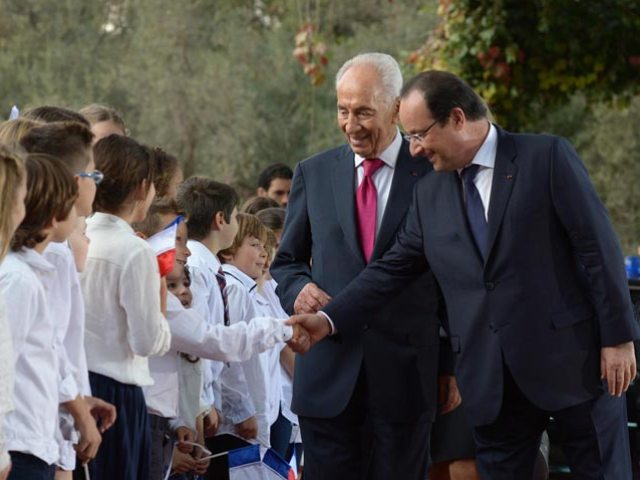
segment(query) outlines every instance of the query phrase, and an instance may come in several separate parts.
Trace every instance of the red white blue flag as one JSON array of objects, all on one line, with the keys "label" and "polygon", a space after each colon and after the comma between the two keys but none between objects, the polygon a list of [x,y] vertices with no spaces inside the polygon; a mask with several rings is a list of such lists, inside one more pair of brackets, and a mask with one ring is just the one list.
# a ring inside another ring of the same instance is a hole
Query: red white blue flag
[{"label": "red white blue flag", "polygon": [[175,245],[178,225],[184,220],[184,216],[178,216],[175,220],[162,230],[148,238],[147,241],[154,250],[156,254],[158,262],[161,277],[165,276],[173,270],[175,260],[176,250]]}]

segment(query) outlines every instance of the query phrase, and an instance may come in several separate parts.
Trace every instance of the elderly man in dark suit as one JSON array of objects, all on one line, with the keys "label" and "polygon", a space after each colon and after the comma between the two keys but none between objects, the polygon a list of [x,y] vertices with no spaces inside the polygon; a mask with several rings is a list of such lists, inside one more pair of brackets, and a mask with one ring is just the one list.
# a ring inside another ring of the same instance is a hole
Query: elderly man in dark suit
[{"label": "elderly man in dark suit", "polygon": [[[358,328],[323,340],[305,356],[296,360],[294,383],[293,409],[299,416],[305,450],[305,478],[309,480],[355,478],[384,479],[397,478],[423,480],[426,475],[430,427],[437,408],[437,385],[440,313],[439,290],[431,272],[424,272],[405,284],[403,292],[388,301],[375,312],[361,317]],[[387,54],[361,54],[344,64],[336,76],[338,122],[348,143],[321,153],[299,163],[295,169],[283,238],[271,271],[278,284],[278,293],[285,309],[299,313],[314,313],[339,292],[372,261],[380,257],[390,246],[408,210],[414,185],[431,167],[426,162],[412,158],[409,147],[397,128],[398,110],[402,78],[397,62]],[[444,411],[451,409],[460,400],[451,377],[442,377]]]},{"label": "elderly man in dark suit", "polygon": [[605,210],[578,155],[565,139],[547,135],[511,134],[488,122],[486,105],[463,80],[446,72],[431,71],[418,75],[404,87],[400,109],[400,121],[411,138],[412,154],[427,157],[436,170],[418,183],[407,220],[393,247],[379,261],[373,263],[322,311],[327,315],[300,316],[295,320],[312,332],[314,341],[333,331],[345,336],[363,327],[361,319],[402,290],[409,281],[432,270],[445,296],[452,347],[457,354],[457,378],[468,417],[474,427],[478,464],[483,479],[530,479],[541,434],[552,416],[561,432],[562,446],[577,479],[631,479],[624,395],[636,371],[633,341],[638,336],[628,292],[620,247]]}]

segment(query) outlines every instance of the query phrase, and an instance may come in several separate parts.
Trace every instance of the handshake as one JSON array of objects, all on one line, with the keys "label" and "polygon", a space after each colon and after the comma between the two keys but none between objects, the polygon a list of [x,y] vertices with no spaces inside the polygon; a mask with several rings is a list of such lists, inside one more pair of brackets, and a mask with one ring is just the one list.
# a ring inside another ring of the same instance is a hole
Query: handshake
[{"label": "handshake", "polygon": [[305,353],[315,344],[331,333],[331,327],[327,318],[320,314],[300,314],[291,317],[284,323],[293,327],[293,334],[291,338],[287,343],[290,348],[295,352],[301,354]]},{"label": "handshake", "polygon": [[306,353],[313,345],[332,333],[332,327],[327,317],[317,312],[329,302],[330,298],[328,294],[322,290],[315,284],[311,282],[305,285],[298,295],[294,304],[295,314],[284,323],[293,327],[293,336],[287,343],[292,350],[297,353],[302,354]]}]

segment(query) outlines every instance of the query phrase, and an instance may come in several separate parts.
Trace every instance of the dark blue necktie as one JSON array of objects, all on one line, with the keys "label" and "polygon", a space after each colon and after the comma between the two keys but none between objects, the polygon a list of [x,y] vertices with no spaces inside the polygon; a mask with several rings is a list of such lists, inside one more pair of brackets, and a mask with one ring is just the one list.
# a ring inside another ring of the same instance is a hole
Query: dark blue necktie
[{"label": "dark blue necktie", "polygon": [[482,255],[483,259],[486,259],[488,244],[488,225],[485,216],[484,209],[479,192],[474,183],[479,167],[477,164],[473,164],[461,171],[461,175],[464,185],[464,191],[467,214],[468,221],[475,241]]}]

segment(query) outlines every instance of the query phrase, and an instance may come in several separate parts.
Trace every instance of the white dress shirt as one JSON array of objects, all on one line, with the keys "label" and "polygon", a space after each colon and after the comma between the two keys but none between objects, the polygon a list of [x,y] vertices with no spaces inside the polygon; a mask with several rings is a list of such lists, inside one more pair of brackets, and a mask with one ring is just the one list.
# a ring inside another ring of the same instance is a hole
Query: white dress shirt
[{"label": "white dress shirt", "polygon": [[[494,125],[490,124],[489,132],[483,143],[470,164],[476,164],[480,166],[474,179],[474,183],[479,193],[484,208],[485,218],[488,222],[488,215],[490,203],[493,175],[497,150],[497,131]],[[460,175],[461,170],[457,171]]]},{"label": "white dress shirt", "polygon": [[[221,361],[238,362],[246,360],[256,353],[260,353],[292,338],[293,328],[284,324],[283,320],[269,317],[254,318],[250,323],[239,323],[228,326],[218,324],[212,325],[207,322],[194,310],[184,308],[177,298],[169,292],[167,306],[167,313],[172,335],[172,350],[189,354],[193,356]],[[201,377],[201,367],[200,362],[194,364],[178,357],[179,382],[184,382],[180,377],[180,371],[186,371],[190,378],[194,376],[195,365],[200,365],[198,376]],[[189,392],[180,392],[179,410],[183,410],[180,404],[183,397],[189,397]],[[189,411],[194,411],[198,405],[191,399]]]},{"label": "white dress shirt", "polygon": [[[57,276],[44,279],[50,310],[58,331],[58,340],[62,346],[60,368],[60,402],[71,401],[79,395],[91,396],[84,343],[85,315],[82,294],[73,254],[67,243],[59,243],[51,242],[43,254],[45,259],[54,266]],[[76,455],[73,445],[78,439],[72,415],[61,406],[60,411],[60,425],[61,433],[59,437],[60,457],[57,464],[64,469],[70,471],[74,470],[76,465]]]},{"label": "white dress shirt", "polygon": [[[196,312],[211,325],[224,324],[224,308],[223,299],[215,275],[221,266],[217,257],[201,242],[190,239],[187,244],[191,254],[187,262],[191,278],[191,290],[193,298],[192,309]],[[221,409],[220,375],[223,369],[223,363],[218,361],[203,360],[203,387],[202,394],[204,402],[211,406],[217,405]]]},{"label": "white dress shirt", "polygon": [[[402,143],[402,137],[398,129],[394,138],[390,145],[382,152],[378,158],[384,162],[384,165],[376,171],[372,177],[377,193],[377,210],[376,235],[379,230],[389,196],[398,156]],[[364,177],[364,168],[363,163],[365,158],[354,153],[354,157],[356,172],[356,191]]]},{"label": "white dress shirt", "polygon": [[55,462],[60,454],[56,438],[58,430],[59,381],[59,345],[56,325],[50,313],[50,308],[42,279],[55,276],[55,268],[33,249],[23,249],[18,252],[10,252],[0,267],[0,290],[4,296],[6,305],[6,314],[11,331],[14,350],[15,374],[15,384],[13,402],[16,408],[5,416],[3,425],[7,450],[17,451],[36,456],[48,464]]},{"label": "white dress shirt", "polygon": [[78,394],[91,396],[84,343],[85,317],[84,302],[74,259],[72,251],[66,243],[50,243],[43,253],[45,259],[55,267],[56,273],[55,280],[50,279],[46,285],[49,303],[53,317],[58,329],[59,342],[63,343],[65,364],[61,366],[62,378],[73,377],[73,390],[61,389],[61,395],[67,396],[66,400],[61,397],[61,402],[74,399]]},{"label": "white dress shirt", "polygon": [[[281,399],[280,406],[282,414],[285,418],[293,424],[298,425],[299,421],[297,415],[291,411],[292,395],[292,378],[283,366],[279,364],[279,372],[281,388]],[[273,314],[277,318],[288,318],[288,316],[282,307],[279,298],[276,293],[277,282],[273,278],[265,282],[263,293],[269,301]]]},{"label": "white dress shirt", "polygon": [[160,275],[155,253],[146,241],[136,236],[131,226],[119,217],[103,213],[95,213],[87,222],[87,235],[91,240],[85,269],[80,278],[85,301],[86,318],[85,345],[89,371],[99,373],[122,383],[141,386],[150,385],[153,381],[149,372],[147,356],[164,354],[170,348],[170,332],[168,324],[160,309]]},{"label": "white dress shirt", "polygon": [[202,402],[202,388],[203,384],[202,373],[202,359],[192,362],[179,355],[178,362],[179,396],[178,407],[178,416],[169,423],[173,430],[183,426],[197,432],[196,420],[199,415],[210,412],[211,406]]},{"label": "white dress shirt", "polygon": [[175,295],[168,291],[167,298],[167,317],[172,335],[171,350],[163,356],[149,358],[150,370],[155,384],[144,389],[147,406],[151,413],[165,417],[174,417],[178,415],[179,405],[179,376],[180,364],[179,351],[194,356],[221,361],[239,362],[246,360],[256,353],[260,353],[277,345],[281,345],[292,337],[292,327],[283,324],[283,320],[269,317],[257,318],[249,324],[241,323],[229,326],[208,324],[194,309],[186,309]]},{"label": "white dress shirt", "polygon": [[[285,345],[282,341],[270,349],[258,354],[265,374],[267,391],[266,394],[266,415],[269,428],[275,423],[278,417],[279,413],[282,394],[282,388],[280,374],[280,352]],[[256,310],[259,315],[275,315],[268,298],[256,289],[253,298],[256,305]],[[254,323],[254,319],[249,323]]]},{"label": "white dress shirt", "polygon": [[[247,389],[254,408],[258,427],[257,441],[266,447],[270,447],[270,425],[268,417],[268,401],[267,397],[268,387],[267,373],[259,354],[255,353],[249,359],[234,365],[240,366],[244,374]],[[255,317],[259,316],[253,296],[257,287],[255,281],[233,265],[225,264],[223,268],[227,282],[226,290],[228,299],[230,323],[250,323]],[[223,399],[223,416],[227,415],[224,411],[236,407]],[[233,427],[224,421],[221,430],[233,432]]]},{"label": "white dress shirt", "polygon": [[0,291],[0,471],[2,471],[10,464],[10,458],[4,444],[4,437],[3,420],[5,415],[14,408],[13,403],[14,375],[14,355],[10,327],[6,317],[4,297]]},{"label": "white dress shirt", "polygon": [[[377,193],[377,207],[376,230],[376,236],[379,231],[383,218],[390,192],[398,156],[402,145],[402,136],[398,129],[393,141],[382,153],[378,158],[384,162],[384,165],[376,171],[372,177]],[[354,153],[356,172],[356,191],[364,177],[364,168],[363,163],[365,158]],[[330,324],[331,328],[331,334],[335,333],[335,327],[332,321],[324,311],[317,312],[324,316]]]}]

